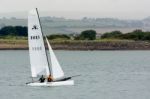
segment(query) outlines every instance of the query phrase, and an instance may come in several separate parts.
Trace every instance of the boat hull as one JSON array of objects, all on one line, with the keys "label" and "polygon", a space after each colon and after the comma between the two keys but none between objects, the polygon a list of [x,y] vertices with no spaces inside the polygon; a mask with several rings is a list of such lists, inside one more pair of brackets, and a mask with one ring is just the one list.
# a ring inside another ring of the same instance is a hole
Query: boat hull
[{"label": "boat hull", "polygon": [[47,87],[54,86],[63,86],[70,85],[74,85],[74,81],[72,80],[67,80],[69,81],[65,81],[51,82],[46,82],[42,83],[38,82],[26,84],[29,86],[43,86]]}]

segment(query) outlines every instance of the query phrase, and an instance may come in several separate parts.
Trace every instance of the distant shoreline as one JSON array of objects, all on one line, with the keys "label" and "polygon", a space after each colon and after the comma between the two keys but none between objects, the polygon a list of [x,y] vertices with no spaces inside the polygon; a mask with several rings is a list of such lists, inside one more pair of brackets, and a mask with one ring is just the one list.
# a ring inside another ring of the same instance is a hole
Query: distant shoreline
[{"label": "distant shoreline", "polygon": [[[105,40],[107,41],[103,40],[105,41],[52,41],[50,42],[52,46],[53,49],[56,50],[150,50],[150,42],[142,41],[137,41],[121,40]],[[0,50],[28,50],[28,45],[27,40],[0,40]]]}]

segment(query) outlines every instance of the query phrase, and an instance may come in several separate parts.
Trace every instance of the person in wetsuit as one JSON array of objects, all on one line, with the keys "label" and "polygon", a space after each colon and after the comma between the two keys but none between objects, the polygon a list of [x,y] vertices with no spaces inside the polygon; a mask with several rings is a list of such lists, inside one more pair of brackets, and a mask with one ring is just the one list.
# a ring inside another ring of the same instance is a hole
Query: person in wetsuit
[{"label": "person in wetsuit", "polygon": [[45,80],[44,76],[42,75],[39,80],[42,84]]}]

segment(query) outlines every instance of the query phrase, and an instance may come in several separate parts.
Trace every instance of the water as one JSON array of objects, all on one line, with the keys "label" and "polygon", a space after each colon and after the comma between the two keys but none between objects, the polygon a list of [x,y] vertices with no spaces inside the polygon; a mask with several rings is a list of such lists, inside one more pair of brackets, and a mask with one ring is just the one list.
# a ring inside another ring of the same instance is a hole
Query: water
[{"label": "water", "polygon": [[55,51],[58,58],[66,75],[72,75],[81,74],[82,76],[74,78],[75,82],[75,86],[48,87],[33,87],[24,85],[26,82],[31,81],[30,74],[30,66],[29,62],[28,51],[0,51],[0,99],[93,99],[148,99],[150,96],[150,51]]}]

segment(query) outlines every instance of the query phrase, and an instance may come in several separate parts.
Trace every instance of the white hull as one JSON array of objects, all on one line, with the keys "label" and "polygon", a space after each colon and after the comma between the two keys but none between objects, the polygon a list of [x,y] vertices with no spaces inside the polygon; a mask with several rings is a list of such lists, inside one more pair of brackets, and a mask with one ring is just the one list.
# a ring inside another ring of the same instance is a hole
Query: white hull
[{"label": "white hull", "polygon": [[26,84],[29,86],[43,86],[47,87],[52,86],[61,86],[70,85],[74,85],[74,81],[72,80],[68,80],[66,81],[53,82],[46,82],[42,83],[38,82]]}]

